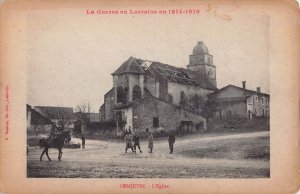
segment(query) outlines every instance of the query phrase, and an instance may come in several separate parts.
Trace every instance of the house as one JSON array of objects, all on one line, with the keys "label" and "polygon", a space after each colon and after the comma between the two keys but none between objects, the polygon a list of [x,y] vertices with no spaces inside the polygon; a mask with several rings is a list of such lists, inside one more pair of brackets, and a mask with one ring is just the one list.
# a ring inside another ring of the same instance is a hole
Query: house
[{"label": "house", "polygon": [[31,133],[35,133],[36,135],[43,130],[45,130],[46,127],[51,125],[52,123],[53,125],[53,121],[50,120],[45,114],[41,113],[38,112],[34,109],[28,104],[26,104],[26,110],[27,128],[27,132]]},{"label": "house", "polygon": [[104,96],[104,102],[99,109],[100,121],[108,123],[115,124],[116,128],[115,135],[120,135],[126,129],[131,127],[133,131],[142,132],[147,128],[151,131],[164,131],[175,130],[180,128],[201,129],[206,129],[206,119],[203,113],[204,105],[207,99],[207,95],[217,91],[216,74],[216,67],[213,63],[213,56],[209,54],[208,49],[204,43],[200,41],[195,46],[192,53],[189,57],[189,63],[186,68],[177,67],[159,62],[140,59],[132,57],[128,59],[117,69],[112,73],[113,81],[113,87]]},{"label": "house", "polygon": [[43,106],[34,106],[34,110],[41,114],[45,115],[48,118],[54,123],[58,126],[72,128],[74,127],[74,123],[77,119],[73,111],[73,108],[71,107],[61,107]]},{"label": "house", "polygon": [[222,88],[215,92],[208,95],[209,100],[210,108],[213,112],[212,115],[213,119],[226,119],[239,117],[240,118],[246,118],[251,119],[254,117],[270,117],[270,95],[262,92],[258,86],[256,91],[246,89],[246,81],[242,81],[242,87],[231,85],[226,86]]}]

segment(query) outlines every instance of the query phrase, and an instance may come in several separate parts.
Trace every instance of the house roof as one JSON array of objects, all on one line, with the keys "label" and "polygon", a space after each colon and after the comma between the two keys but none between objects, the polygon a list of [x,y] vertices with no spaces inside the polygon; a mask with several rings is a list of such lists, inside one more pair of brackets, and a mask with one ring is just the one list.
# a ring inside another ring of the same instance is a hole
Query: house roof
[{"label": "house roof", "polygon": [[208,95],[209,97],[213,97],[215,96],[226,89],[230,87],[232,87],[238,90],[243,91],[244,91],[244,96],[247,97],[248,97],[254,94],[264,96],[269,96],[269,94],[264,93],[260,92],[258,93],[257,91],[246,89],[242,89],[244,88],[233,85],[229,84],[231,85],[228,85]]},{"label": "house roof", "polygon": [[127,73],[140,74],[144,74],[145,72],[139,63],[141,61],[139,60],[138,60],[132,57],[131,57],[123,63],[116,71],[111,74],[114,75],[115,75]]},{"label": "house roof", "polygon": [[28,104],[26,104],[26,106],[27,112],[31,111],[31,124],[35,124],[46,125],[54,123],[47,117],[43,114],[41,114],[35,110]]},{"label": "house roof", "polygon": [[71,107],[61,107],[43,106],[35,106],[34,109],[41,114],[45,115],[46,116],[51,119],[57,119],[59,115],[63,114],[66,120],[67,119],[76,119],[76,117],[73,111],[73,108]]}]

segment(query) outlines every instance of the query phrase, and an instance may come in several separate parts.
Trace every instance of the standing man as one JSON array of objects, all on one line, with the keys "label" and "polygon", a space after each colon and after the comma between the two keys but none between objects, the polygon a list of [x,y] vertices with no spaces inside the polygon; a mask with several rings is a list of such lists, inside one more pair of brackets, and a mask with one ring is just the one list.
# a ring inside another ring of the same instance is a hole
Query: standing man
[{"label": "standing man", "polygon": [[126,143],[125,153],[127,153],[127,149],[130,148],[131,148],[132,152],[134,152],[131,139],[130,138],[130,134],[126,134],[124,138],[124,139]]},{"label": "standing man", "polygon": [[128,129],[125,129],[125,136],[127,134],[131,134],[131,127],[129,125]]},{"label": "standing man", "polygon": [[82,134],[82,149],[86,148],[85,147],[85,138]]},{"label": "standing man", "polygon": [[142,151],[140,147],[139,137],[137,133],[135,133],[133,137],[134,147],[135,153],[136,151],[136,147],[138,147],[141,154],[142,152]]},{"label": "standing man", "polygon": [[153,147],[153,136],[151,132],[150,133],[148,128],[147,127],[146,132],[148,132],[149,133],[148,138],[148,143],[149,153],[152,153]]},{"label": "standing man", "polygon": [[128,131],[129,134],[131,134],[131,126],[129,126]]},{"label": "standing man", "polygon": [[170,154],[174,153],[173,152],[173,148],[175,148],[173,146],[175,142],[175,136],[173,132],[170,132],[168,141],[169,143]]}]

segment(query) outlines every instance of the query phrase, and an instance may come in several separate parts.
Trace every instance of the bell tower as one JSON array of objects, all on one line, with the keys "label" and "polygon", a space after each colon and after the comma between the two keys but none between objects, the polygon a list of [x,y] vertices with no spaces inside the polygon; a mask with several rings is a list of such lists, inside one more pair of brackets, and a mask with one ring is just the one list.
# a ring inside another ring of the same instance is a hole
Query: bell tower
[{"label": "bell tower", "polygon": [[193,51],[192,55],[189,56],[189,64],[187,65],[187,69],[190,70],[199,72],[200,74],[206,78],[215,86],[217,85],[216,82],[216,67],[213,63],[213,56],[209,54],[209,52],[207,46],[201,41],[199,41],[193,49]]}]

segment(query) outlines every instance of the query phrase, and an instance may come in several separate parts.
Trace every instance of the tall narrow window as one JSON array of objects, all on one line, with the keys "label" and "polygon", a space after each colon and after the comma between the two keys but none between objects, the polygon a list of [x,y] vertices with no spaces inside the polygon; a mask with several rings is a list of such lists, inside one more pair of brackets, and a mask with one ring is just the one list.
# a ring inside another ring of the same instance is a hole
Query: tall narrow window
[{"label": "tall narrow window", "polygon": [[124,94],[123,87],[119,86],[117,89],[117,102],[120,103],[124,102]]},{"label": "tall narrow window", "polygon": [[168,101],[169,103],[173,103],[173,96],[170,94],[168,94]]},{"label": "tall narrow window", "polygon": [[127,104],[128,100],[128,94],[129,88],[127,87],[125,87],[123,93],[123,102],[126,102]]},{"label": "tall narrow window", "polygon": [[196,109],[199,109],[200,105],[200,98],[198,94],[195,94],[194,100],[194,104]]},{"label": "tall narrow window", "polygon": [[136,85],[136,86],[133,87],[133,95],[132,99],[134,100],[142,98],[141,97],[141,88],[140,87]]},{"label": "tall narrow window", "polygon": [[159,121],[158,117],[153,117],[153,127],[158,128],[159,126]]},{"label": "tall narrow window", "polygon": [[181,90],[180,97],[180,105],[183,106],[184,106],[186,102],[185,97],[185,93],[182,91]]}]

